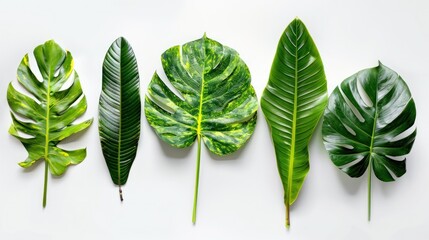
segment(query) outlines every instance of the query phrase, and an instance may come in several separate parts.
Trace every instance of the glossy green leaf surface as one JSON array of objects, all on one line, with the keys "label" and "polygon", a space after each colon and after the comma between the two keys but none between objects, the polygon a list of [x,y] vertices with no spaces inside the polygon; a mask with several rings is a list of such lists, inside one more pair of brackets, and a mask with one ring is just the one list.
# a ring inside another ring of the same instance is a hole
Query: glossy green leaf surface
[{"label": "glossy green leaf surface", "polygon": [[278,168],[285,192],[284,199],[286,210],[286,226],[290,226],[289,209],[297,198],[309,169],[309,162],[308,145],[315,128],[322,114],[327,102],[327,83],[321,58],[315,45],[306,27],[300,19],[294,19],[287,27],[280,39],[272,66],[268,82],[261,99],[261,106],[269,127],[274,145]]},{"label": "glossy green leaf surface", "polygon": [[120,37],[110,46],[105,57],[103,65],[102,88],[99,104],[99,132],[103,154],[113,182],[119,186],[120,197],[123,201],[122,194],[121,185],[124,185],[127,181],[130,170],[136,155],[140,133],[140,125],[141,107],[139,83],[139,76],[137,62],[133,51],[126,38]]},{"label": "glossy green leaf surface", "polygon": [[[85,112],[87,107],[86,99],[83,94],[78,75],[73,68],[74,64],[72,56],[69,51],[64,51],[58,44],[51,40],[35,48],[34,55],[40,72],[43,79],[38,79],[30,68],[28,55],[24,56],[18,68],[17,77],[19,85],[26,90],[28,94],[21,93],[10,82],[7,92],[7,99],[11,110],[12,124],[8,132],[21,141],[28,152],[28,158],[18,164],[26,169],[42,158],[45,162],[45,187],[43,205],[46,206],[47,175],[48,168],[53,175],[63,175],[68,165],[81,163],[86,156],[86,149],[66,150],[56,146],[64,139],[87,128],[92,123],[92,119],[76,124],[72,123]],[[69,88],[65,84],[71,82]]]},{"label": "glossy green leaf surface", "polygon": [[198,144],[197,166],[193,222],[196,218],[196,207],[200,158],[200,147],[201,139],[209,150],[215,154],[222,155],[231,153],[242,147],[252,134],[256,125],[257,98],[251,83],[251,77],[248,68],[236,51],[204,36],[203,38],[187,43],[182,46],[176,46],[169,49],[162,54],[162,65],[172,89],[160,78],[159,74],[155,73],[149,85],[145,101],[145,113],[149,123],[161,139],[172,146],[182,148],[190,146],[197,140]]},{"label": "glossy green leaf surface", "polygon": [[380,63],[377,67],[363,70],[344,80],[333,92],[330,97],[328,106],[325,111],[323,125],[323,139],[327,150],[333,163],[340,169],[352,177],[361,177],[368,169],[369,213],[368,217],[370,218],[370,199],[371,177],[372,171],[379,180],[387,182],[392,181],[406,173],[405,156],[411,150],[416,134],[414,126],[416,115],[415,103],[405,82],[398,74]]}]

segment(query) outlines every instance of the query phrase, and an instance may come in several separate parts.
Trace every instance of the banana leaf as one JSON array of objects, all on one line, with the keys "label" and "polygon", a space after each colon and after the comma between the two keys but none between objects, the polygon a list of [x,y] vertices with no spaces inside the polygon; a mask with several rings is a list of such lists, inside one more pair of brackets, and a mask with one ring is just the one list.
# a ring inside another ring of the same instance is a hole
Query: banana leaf
[{"label": "banana leaf", "polygon": [[327,83],[321,58],[315,44],[303,22],[295,18],[287,27],[280,39],[272,66],[268,82],[261,99],[261,106],[269,127],[274,145],[278,169],[284,189],[284,201],[286,208],[286,227],[290,227],[290,207],[296,200],[309,170],[309,159],[308,148],[309,142],[326,105],[327,99]]}]

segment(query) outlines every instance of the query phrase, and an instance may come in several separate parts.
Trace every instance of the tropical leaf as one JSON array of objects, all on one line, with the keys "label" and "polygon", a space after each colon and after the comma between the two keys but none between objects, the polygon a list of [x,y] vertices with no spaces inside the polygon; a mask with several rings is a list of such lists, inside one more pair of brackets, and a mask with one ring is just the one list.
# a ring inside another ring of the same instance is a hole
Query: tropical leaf
[{"label": "tropical leaf", "polygon": [[268,83],[261,98],[261,106],[269,127],[274,145],[278,168],[284,190],[284,200],[286,208],[286,227],[290,226],[289,208],[297,198],[305,178],[309,170],[309,163],[308,144],[325,107],[327,100],[327,85],[322,62],[318,50],[304,24],[298,19],[294,19],[287,27],[280,39],[272,66]]},{"label": "tropical leaf", "polygon": [[103,65],[102,90],[99,103],[99,132],[103,154],[113,182],[119,186],[120,199],[123,200],[121,186],[126,184],[130,170],[136,155],[140,133],[140,123],[141,107],[139,87],[139,78],[137,62],[133,51],[130,45],[125,38],[120,37],[111,45],[105,57]]},{"label": "tropical leaf", "polygon": [[[26,95],[16,90],[10,82],[7,92],[7,99],[11,110],[12,122],[9,133],[21,141],[28,152],[28,158],[18,164],[22,167],[27,168],[31,166],[37,161],[44,159],[45,165],[45,173],[43,203],[44,208],[46,204],[48,169],[54,175],[58,176],[64,173],[67,167],[72,164],[78,164],[83,161],[86,156],[86,149],[64,150],[56,145],[69,136],[85,129],[91,125],[92,119],[76,124],[71,124],[86,111],[87,103],[82,91],[78,75],[73,68],[74,64],[72,56],[69,51],[64,51],[58,44],[51,40],[35,48],[34,55],[43,80],[38,80],[30,68],[28,55],[24,56],[18,68],[17,77],[19,84],[31,95]],[[65,88],[67,82],[71,82],[71,87]],[[24,137],[21,133],[28,135]]]},{"label": "tropical leaf", "polygon": [[415,103],[405,82],[397,73],[379,63],[379,66],[361,71],[344,80],[331,94],[328,105],[325,111],[322,131],[325,145],[332,161],[337,167],[350,176],[355,178],[363,175],[368,170],[368,220],[370,220],[371,198],[371,177],[372,171],[379,180],[386,182],[392,181],[406,173],[405,156],[411,150],[416,134],[416,130],[414,126],[416,115]]},{"label": "tropical leaf", "polygon": [[223,155],[231,153],[242,147],[252,134],[256,125],[257,98],[251,83],[250,73],[246,65],[236,51],[204,36],[203,38],[187,43],[182,46],[176,46],[169,49],[162,54],[162,65],[168,79],[174,89],[170,89],[160,78],[158,74],[154,74],[149,86],[145,101],[145,113],[148,121],[158,135],[162,140],[175,147],[182,148],[190,146],[197,140],[198,147],[194,203],[192,220],[195,224],[199,179],[201,140],[212,153]]}]

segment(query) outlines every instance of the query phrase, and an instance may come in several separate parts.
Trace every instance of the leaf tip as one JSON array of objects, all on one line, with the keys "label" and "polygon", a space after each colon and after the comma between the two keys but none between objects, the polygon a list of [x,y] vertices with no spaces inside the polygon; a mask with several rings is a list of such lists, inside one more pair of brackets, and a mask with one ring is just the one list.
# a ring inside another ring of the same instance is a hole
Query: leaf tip
[{"label": "leaf tip", "polygon": [[19,166],[23,168],[27,168],[33,165],[36,161],[34,160],[27,161],[30,159],[27,159],[23,161],[18,163]]},{"label": "leaf tip", "polygon": [[13,88],[13,83],[12,82],[13,81],[9,82],[8,86],[8,90],[6,91],[9,91],[9,88]]},{"label": "leaf tip", "polygon": [[[8,133],[12,135],[13,137],[16,133],[16,130],[14,124],[12,123],[9,128],[8,131]],[[13,115],[12,111],[11,114],[12,118],[14,118]]]},{"label": "leaf tip", "polygon": [[297,15],[292,22],[296,23],[297,24],[302,24],[302,21],[301,20]]},{"label": "leaf tip", "polygon": [[56,43],[54,39],[50,39],[46,41],[45,44],[55,44]]},{"label": "leaf tip", "polygon": [[42,45],[47,46],[49,47],[50,46],[55,46],[57,48],[61,48],[58,43],[55,43],[57,42],[53,39],[49,39],[51,40],[48,40]]},{"label": "leaf tip", "polygon": [[120,44],[121,43],[127,43],[128,42],[125,37],[121,36],[119,36],[115,41]]},{"label": "leaf tip", "polygon": [[21,64],[29,65],[29,57],[28,53],[26,53],[23,58],[21,62]]},{"label": "leaf tip", "polygon": [[88,126],[90,126],[93,122],[94,118],[91,118],[85,121]]}]

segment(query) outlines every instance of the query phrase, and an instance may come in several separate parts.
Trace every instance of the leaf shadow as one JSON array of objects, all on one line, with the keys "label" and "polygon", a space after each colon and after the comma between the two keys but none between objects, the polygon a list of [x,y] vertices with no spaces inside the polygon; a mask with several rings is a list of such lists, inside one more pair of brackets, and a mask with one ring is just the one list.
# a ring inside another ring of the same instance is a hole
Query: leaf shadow
[{"label": "leaf shadow", "polygon": [[394,192],[397,191],[399,191],[400,187],[401,186],[396,186],[403,184],[404,180],[403,182],[402,179],[399,178],[392,182],[386,182],[380,181],[377,177],[373,176],[373,180],[372,184],[375,185],[382,185],[376,188],[381,188],[381,192],[383,195],[384,196],[388,198],[389,197],[395,194]]},{"label": "leaf shadow", "polygon": [[180,148],[177,148],[170,145],[162,140],[158,137],[156,138],[162,150],[162,151],[165,155],[167,160],[186,159],[189,155],[191,151],[192,147]]},{"label": "leaf shadow", "polygon": [[316,146],[317,148],[318,153],[323,153],[323,154],[322,158],[327,160],[331,166],[335,172],[335,174],[337,178],[341,184],[348,194],[353,195],[357,194],[358,191],[360,187],[363,183],[364,182],[362,177],[357,178],[353,178],[349,176],[334,165],[330,159],[330,157],[324,145],[323,140],[322,128],[323,126],[323,117],[318,123],[317,128],[316,126],[315,132],[310,142],[310,145]]},{"label": "leaf shadow", "polygon": [[[361,176],[362,177],[357,178],[353,178],[349,176],[345,173],[340,170],[336,170],[336,175],[340,182],[343,187],[349,195],[356,195],[360,187],[363,183],[365,178]],[[365,173],[364,176],[366,175]]]}]

